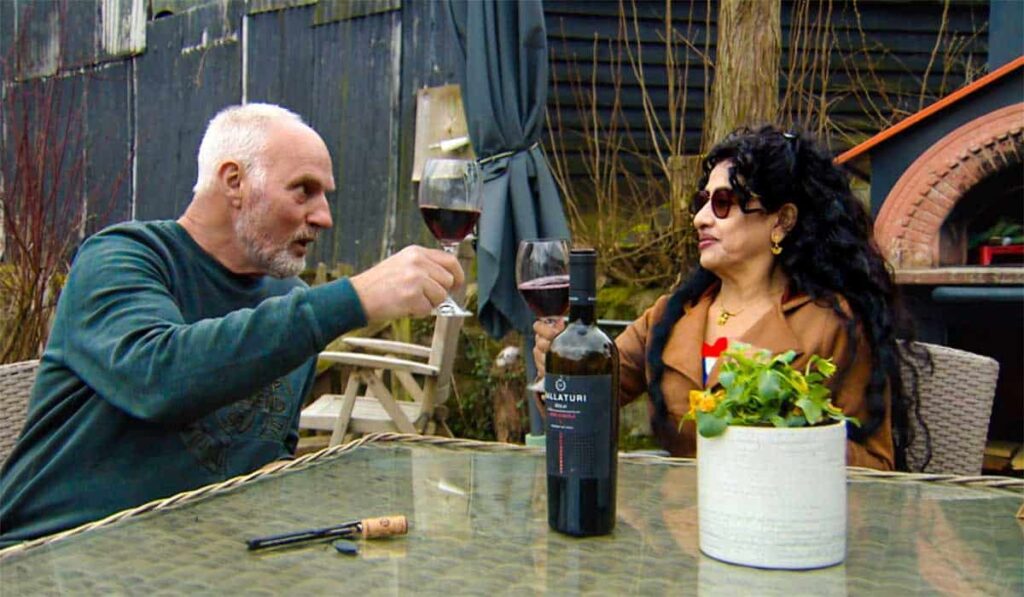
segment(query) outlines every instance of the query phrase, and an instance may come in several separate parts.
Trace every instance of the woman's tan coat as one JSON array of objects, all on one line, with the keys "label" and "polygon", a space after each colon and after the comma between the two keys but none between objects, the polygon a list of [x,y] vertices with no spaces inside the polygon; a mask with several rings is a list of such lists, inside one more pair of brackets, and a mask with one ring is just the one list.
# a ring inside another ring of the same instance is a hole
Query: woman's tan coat
[{"label": "woman's tan coat", "polygon": [[[865,394],[871,368],[869,349],[862,335],[852,364],[847,357],[848,336],[842,319],[829,308],[817,305],[804,295],[788,299],[776,309],[767,313],[745,333],[731,340],[770,350],[776,354],[792,349],[798,353],[793,366],[803,369],[812,354],[834,358],[837,368],[833,386],[833,402],[848,415],[867,421]],[[685,422],[680,432],[675,432],[681,418],[689,409],[689,390],[703,388],[701,351],[709,307],[714,293],[710,291],[675,324],[663,353],[665,367],[661,383],[672,426],[655,430],[662,445],[675,456],[694,456],[696,450],[695,424],[691,421]],[[620,357],[620,402],[625,405],[646,391],[651,374],[646,357],[654,325],[660,320],[668,302],[668,296],[663,296],[616,339]],[[893,448],[890,417],[888,409],[885,419],[874,435],[861,444],[847,440],[847,465],[889,470],[894,468]],[[717,364],[707,381],[710,388],[717,384],[718,368]]]}]

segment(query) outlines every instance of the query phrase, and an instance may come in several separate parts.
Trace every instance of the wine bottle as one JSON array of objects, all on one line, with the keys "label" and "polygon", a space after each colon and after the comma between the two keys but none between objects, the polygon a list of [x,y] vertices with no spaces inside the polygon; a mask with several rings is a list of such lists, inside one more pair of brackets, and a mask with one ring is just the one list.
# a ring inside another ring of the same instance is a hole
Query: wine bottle
[{"label": "wine bottle", "polygon": [[616,508],[617,450],[619,418],[617,396],[618,386],[618,354],[615,344],[596,324],[596,252],[592,250],[573,250],[570,254],[569,322],[563,332],[554,339],[546,356],[546,444],[549,526],[556,531],[576,536],[609,534],[614,528]]}]

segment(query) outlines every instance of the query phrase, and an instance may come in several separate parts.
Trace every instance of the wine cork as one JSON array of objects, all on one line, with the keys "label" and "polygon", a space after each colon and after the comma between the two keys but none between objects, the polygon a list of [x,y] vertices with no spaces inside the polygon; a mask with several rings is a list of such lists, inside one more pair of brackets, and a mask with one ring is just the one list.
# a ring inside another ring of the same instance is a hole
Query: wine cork
[{"label": "wine cork", "polygon": [[376,538],[406,534],[408,530],[407,520],[404,515],[395,515],[389,516],[366,519],[362,521],[362,534],[363,538]]}]

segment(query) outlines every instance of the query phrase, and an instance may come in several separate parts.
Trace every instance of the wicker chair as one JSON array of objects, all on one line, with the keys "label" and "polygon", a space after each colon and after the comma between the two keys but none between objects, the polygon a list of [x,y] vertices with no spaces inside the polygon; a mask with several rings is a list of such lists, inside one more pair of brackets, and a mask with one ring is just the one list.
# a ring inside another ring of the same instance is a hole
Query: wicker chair
[{"label": "wicker chair", "polygon": [[[998,362],[988,357],[936,344],[916,343],[930,354],[934,368],[930,369],[925,365],[917,367],[921,415],[930,432],[932,453],[931,459],[924,472],[965,475],[977,475],[981,472],[988,429],[999,369]],[[919,471],[926,455],[924,437],[912,412],[909,419],[917,432],[917,439],[908,449],[908,462],[912,470]],[[904,364],[902,374],[905,387],[909,390],[913,379],[909,365]]]},{"label": "wicker chair", "polygon": [[39,360],[31,360],[5,365],[0,365],[0,464],[6,461],[24,425],[30,392],[33,384]]}]

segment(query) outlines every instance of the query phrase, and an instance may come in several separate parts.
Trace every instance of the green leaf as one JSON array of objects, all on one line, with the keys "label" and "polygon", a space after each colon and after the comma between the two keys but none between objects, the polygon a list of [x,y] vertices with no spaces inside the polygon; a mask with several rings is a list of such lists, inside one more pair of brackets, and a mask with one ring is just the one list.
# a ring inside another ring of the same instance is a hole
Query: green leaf
[{"label": "green leaf", "polygon": [[758,375],[757,392],[763,401],[768,402],[776,400],[779,396],[781,388],[781,384],[779,378],[779,374],[771,370],[764,370]]},{"label": "green leaf", "polygon": [[736,383],[727,389],[725,400],[735,403],[740,401],[742,398],[747,384],[743,383]]},{"label": "green leaf", "polygon": [[807,425],[807,422],[805,417],[797,415],[791,415],[786,418],[786,427],[803,427]]},{"label": "green leaf", "polygon": [[831,393],[830,389],[825,386],[819,385],[811,385],[809,397],[817,403],[823,402],[829,397]]},{"label": "green leaf", "polygon": [[728,390],[734,385],[736,378],[736,374],[734,371],[721,369],[719,376],[719,382],[722,386]]},{"label": "green leaf", "polygon": [[776,427],[786,427],[787,423],[785,419],[778,415],[772,415],[770,418],[770,422]]},{"label": "green leaf", "polygon": [[820,406],[809,398],[801,398],[796,401],[796,405],[803,410],[805,418],[809,424],[814,425],[820,421],[822,417],[822,410]]},{"label": "green leaf", "polygon": [[792,363],[796,356],[796,351],[790,350],[786,352],[776,356],[773,360],[773,364],[775,362],[783,363],[789,365]]},{"label": "green leaf", "polygon": [[808,369],[812,367],[821,373],[824,377],[830,377],[835,373],[836,367],[834,363],[831,359],[825,359],[817,355],[812,355],[809,360],[808,365]]},{"label": "green leaf", "polygon": [[698,432],[702,436],[707,438],[719,436],[724,432],[727,426],[726,419],[717,417],[713,414],[709,413],[698,412],[696,416],[696,423]]}]

